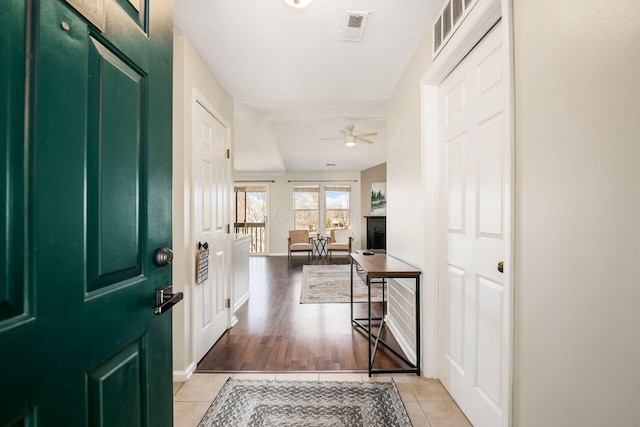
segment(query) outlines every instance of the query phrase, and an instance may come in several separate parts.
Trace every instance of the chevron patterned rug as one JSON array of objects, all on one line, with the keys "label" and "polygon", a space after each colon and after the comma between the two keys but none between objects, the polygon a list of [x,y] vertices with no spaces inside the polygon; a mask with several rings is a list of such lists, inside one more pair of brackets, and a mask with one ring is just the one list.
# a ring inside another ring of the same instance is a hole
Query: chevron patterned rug
[{"label": "chevron patterned rug", "polygon": [[[300,304],[320,303],[346,303],[350,302],[350,265],[303,265]],[[366,284],[357,274],[354,274],[354,302],[367,302],[367,298],[368,292]],[[374,283],[372,286],[372,302],[377,302],[382,301],[382,284]]]},{"label": "chevron patterned rug", "polygon": [[322,427],[408,427],[412,425],[394,382],[342,382],[239,380],[230,378],[223,387],[201,421],[198,427],[269,427],[276,426],[291,427],[295,426]]}]

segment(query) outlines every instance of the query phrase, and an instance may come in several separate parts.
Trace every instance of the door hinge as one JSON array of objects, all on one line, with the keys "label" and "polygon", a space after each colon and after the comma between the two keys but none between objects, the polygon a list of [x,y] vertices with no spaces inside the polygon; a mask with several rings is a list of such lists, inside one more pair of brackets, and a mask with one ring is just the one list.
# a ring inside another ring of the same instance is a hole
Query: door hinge
[{"label": "door hinge", "polygon": [[230,234],[230,224],[227,224],[226,227],[226,233],[229,234]]},{"label": "door hinge", "polygon": [[230,149],[226,149],[226,158],[229,159],[230,159]]},{"label": "door hinge", "polygon": [[225,302],[226,309],[227,308],[231,308],[231,302],[230,298],[227,298]]}]

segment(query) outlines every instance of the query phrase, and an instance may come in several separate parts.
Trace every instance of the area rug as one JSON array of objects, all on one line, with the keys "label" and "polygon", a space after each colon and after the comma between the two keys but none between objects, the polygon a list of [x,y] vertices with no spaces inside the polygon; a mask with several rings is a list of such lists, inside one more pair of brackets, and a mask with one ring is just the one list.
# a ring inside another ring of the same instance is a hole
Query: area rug
[{"label": "area rug", "polygon": [[269,426],[364,427],[411,427],[411,422],[394,382],[343,382],[239,380],[230,378],[225,384],[203,417],[198,427],[265,427]]},{"label": "area rug", "polygon": [[[350,265],[304,265],[303,269],[300,304],[322,303],[346,303],[350,302]],[[354,302],[367,302],[367,286],[357,274],[354,274]],[[382,284],[376,283],[372,285],[371,302],[377,302],[382,301]]]}]

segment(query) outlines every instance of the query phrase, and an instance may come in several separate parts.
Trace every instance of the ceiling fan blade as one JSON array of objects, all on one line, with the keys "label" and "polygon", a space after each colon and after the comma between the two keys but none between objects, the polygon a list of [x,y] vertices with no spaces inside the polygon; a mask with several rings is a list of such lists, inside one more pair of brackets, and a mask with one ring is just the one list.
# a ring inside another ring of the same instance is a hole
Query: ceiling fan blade
[{"label": "ceiling fan blade", "polygon": [[357,140],[371,144],[375,143],[374,142],[374,141],[369,140],[361,138],[357,138]]},{"label": "ceiling fan blade", "polygon": [[339,130],[344,136],[348,136],[349,134],[350,133],[346,130],[341,129]]},{"label": "ceiling fan blade", "polygon": [[356,135],[354,136],[358,137],[364,137],[375,136],[379,133],[375,132],[371,132],[373,133],[368,133]]},{"label": "ceiling fan blade", "polygon": [[341,140],[344,138],[338,137],[336,138],[320,138],[320,140]]}]

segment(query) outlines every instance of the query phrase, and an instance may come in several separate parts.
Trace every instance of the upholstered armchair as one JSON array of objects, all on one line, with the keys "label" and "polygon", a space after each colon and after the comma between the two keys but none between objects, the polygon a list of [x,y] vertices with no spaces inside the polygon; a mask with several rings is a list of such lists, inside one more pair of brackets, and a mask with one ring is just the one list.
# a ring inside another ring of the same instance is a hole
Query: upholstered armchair
[{"label": "upholstered armchair", "polygon": [[351,229],[338,229],[336,230],[331,230],[330,239],[327,245],[327,249],[330,259],[334,251],[345,252],[348,254],[352,252],[352,247],[353,233]]},{"label": "upholstered armchair", "polygon": [[308,256],[312,255],[313,248],[309,234],[308,230],[289,230],[288,245],[288,256],[290,260],[292,252],[308,252]]}]

